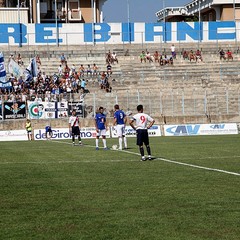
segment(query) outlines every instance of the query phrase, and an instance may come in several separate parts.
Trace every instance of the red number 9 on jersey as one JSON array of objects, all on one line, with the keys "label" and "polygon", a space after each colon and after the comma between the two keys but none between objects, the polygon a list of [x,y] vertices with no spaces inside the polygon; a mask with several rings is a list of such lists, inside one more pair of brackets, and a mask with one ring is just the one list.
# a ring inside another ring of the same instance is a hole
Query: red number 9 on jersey
[{"label": "red number 9 on jersey", "polygon": [[142,122],[143,124],[146,120],[145,116],[141,116],[140,119]]}]

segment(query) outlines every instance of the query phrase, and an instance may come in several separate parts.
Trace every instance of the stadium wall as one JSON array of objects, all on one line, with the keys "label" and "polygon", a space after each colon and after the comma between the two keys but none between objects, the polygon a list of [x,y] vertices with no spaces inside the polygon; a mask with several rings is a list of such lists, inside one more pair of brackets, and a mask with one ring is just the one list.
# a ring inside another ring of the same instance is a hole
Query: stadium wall
[{"label": "stadium wall", "polygon": [[58,24],[57,26],[54,24],[0,24],[0,46],[9,45],[52,45],[56,44],[63,45],[75,45],[98,44],[106,44],[137,43],[180,42],[184,43],[193,42],[240,41],[240,22],[228,21],[226,22],[177,22],[143,23],[99,23],[93,24],[89,23],[83,24]]}]

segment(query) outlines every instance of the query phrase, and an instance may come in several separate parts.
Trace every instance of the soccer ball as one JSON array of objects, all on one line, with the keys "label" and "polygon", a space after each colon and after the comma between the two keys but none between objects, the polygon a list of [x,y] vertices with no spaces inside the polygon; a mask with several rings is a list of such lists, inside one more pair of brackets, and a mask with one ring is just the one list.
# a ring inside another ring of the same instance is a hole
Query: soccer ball
[{"label": "soccer ball", "polygon": [[113,150],[117,150],[118,145],[117,147],[117,145],[113,145],[112,148]]}]

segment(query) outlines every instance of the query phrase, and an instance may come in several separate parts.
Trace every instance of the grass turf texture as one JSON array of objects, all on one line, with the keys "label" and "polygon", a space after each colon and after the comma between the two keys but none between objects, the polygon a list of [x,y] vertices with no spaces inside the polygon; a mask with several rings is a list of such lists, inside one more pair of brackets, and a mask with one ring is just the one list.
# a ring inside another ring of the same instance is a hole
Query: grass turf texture
[{"label": "grass turf texture", "polygon": [[[240,233],[240,177],[224,173],[195,168],[162,161],[158,159],[152,161],[140,162],[140,158],[134,138],[128,138],[130,153],[122,151],[106,151],[102,149],[96,151],[94,147],[95,140],[84,140],[85,146],[72,147],[69,141],[0,142],[1,155],[0,166],[0,239],[103,239],[137,239],[187,240],[210,239],[239,239]],[[181,137],[155,137],[150,139],[153,156],[205,167],[240,173],[240,140],[238,135],[231,136]],[[108,147],[116,143],[118,139],[108,139]]]}]

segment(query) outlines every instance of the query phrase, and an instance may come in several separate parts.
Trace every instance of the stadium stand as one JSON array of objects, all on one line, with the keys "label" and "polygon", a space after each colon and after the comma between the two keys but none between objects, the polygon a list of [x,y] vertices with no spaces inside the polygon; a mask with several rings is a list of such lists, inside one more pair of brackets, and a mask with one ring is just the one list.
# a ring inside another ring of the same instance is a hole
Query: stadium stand
[{"label": "stadium stand", "polygon": [[[59,62],[59,58],[62,53],[67,57],[69,66],[75,65],[77,70],[82,63],[84,66],[97,64],[99,73],[106,71],[106,62],[105,58],[108,51],[117,53],[119,63],[112,65],[112,76],[108,79],[113,91],[105,92],[101,89],[99,75],[95,76],[91,75],[85,77],[87,84],[87,88],[90,93],[84,99],[84,104],[88,109],[92,109],[96,100],[98,106],[103,105],[109,110],[109,116],[115,102],[117,101],[121,106],[125,106],[126,110],[134,111],[138,103],[144,103],[146,110],[152,115],[159,119],[159,122],[167,121],[167,123],[202,123],[221,120],[228,121],[239,116],[239,78],[240,74],[239,65],[239,51],[235,44],[223,43],[220,45],[206,43],[201,45],[193,44],[182,44],[176,45],[176,57],[172,66],[171,64],[160,66],[158,62],[152,62],[140,63],[139,54],[142,51],[149,51],[152,56],[156,50],[161,54],[171,56],[170,48],[171,44],[166,44],[161,46],[152,44],[143,49],[143,45],[121,46],[117,45],[105,46],[89,46],[85,48],[78,49],[74,46],[62,47],[58,48],[52,47],[48,51],[40,46],[37,51],[29,47],[28,51],[19,48],[3,51],[4,55],[7,56],[20,54],[25,66],[33,56],[39,55],[41,59],[41,72],[51,76],[58,73]],[[82,93],[72,90],[62,93],[54,93],[57,97],[49,98],[55,100],[62,100],[73,101],[79,98]],[[203,62],[191,62],[182,56],[182,52],[191,50],[195,51],[200,48],[203,58]],[[220,60],[219,55],[219,50],[222,49],[230,49],[233,54],[233,60],[229,61]],[[2,92],[3,100],[7,101],[13,94],[4,95]],[[91,118],[93,113],[86,111],[86,118]],[[36,92],[30,91],[33,98],[36,97]],[[42,99],[45,99],[44,93],[39,93]],[[33,99],[29,95],[26,99]]]}]

